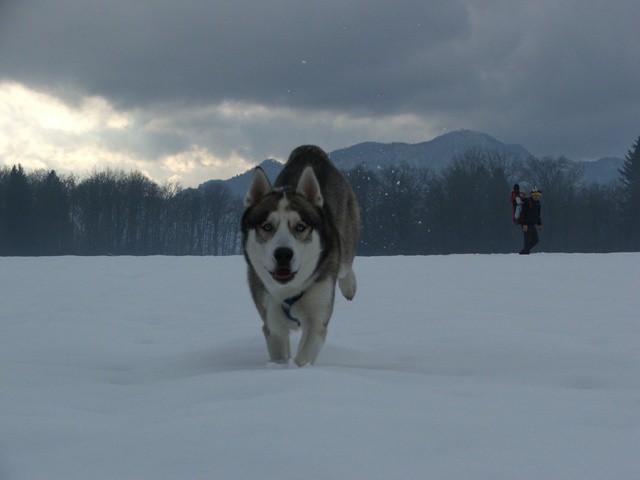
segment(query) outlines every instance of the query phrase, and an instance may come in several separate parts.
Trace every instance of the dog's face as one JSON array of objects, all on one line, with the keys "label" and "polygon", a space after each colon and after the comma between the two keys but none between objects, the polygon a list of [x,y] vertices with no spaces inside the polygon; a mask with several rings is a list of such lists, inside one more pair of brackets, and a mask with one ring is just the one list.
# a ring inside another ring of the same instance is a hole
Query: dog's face
[{"label": "dog's face", "polygon": [[323,226],[323,216],[321,208],[323,201],[317,180],[311,168],[307,168],[302,174],[295,191],[273,191],[270,184],[263,171],[257,168],[245,200],[246,209],[243,218],[244,247],[247,258],[262,281],[269,290],[286,287],[298,288],[314,273],[322,252],[321,230]]}]

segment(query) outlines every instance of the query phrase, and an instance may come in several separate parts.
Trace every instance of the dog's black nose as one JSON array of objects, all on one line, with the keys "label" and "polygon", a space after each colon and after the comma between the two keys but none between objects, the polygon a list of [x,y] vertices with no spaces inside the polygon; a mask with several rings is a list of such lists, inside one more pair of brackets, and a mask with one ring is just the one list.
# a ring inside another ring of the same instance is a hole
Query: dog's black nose
[{"label": "dog's black nose", "polygon": [[279,266],[289,265],[293,257],[293,249],[281,247],[276,249],[274,253],[274,257],[276,261]]}]

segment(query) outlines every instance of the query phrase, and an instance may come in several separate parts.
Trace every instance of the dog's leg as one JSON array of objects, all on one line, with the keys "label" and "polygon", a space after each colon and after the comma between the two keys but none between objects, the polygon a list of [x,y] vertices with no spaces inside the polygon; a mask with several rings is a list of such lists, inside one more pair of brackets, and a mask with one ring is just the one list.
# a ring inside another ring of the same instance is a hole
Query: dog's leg
[{"label": "dog's leg", "polygon": [[302,367],[308,363],[314,364],[321,349],[324,344],[328,330],[327,325],[320,321],[318,325],[314,324],[304,328],[297,354],[294,361],[298,367]]},{"label": "dog's leg", "polygon": [[351,265],[342,265],[339,276],[338,283],[341,291],[344,297],[348,300],[352,300],[355,295],[357,287],[357,283],[356,278]]},{"label": "dog's leg", "polygon": [[328,325],[333,309],[335,286],[335,281],[326,280],[307,292],[301,300],[302,322],[303,332],[294,361],[300,368],[308,363],[314,364],[326,338]]},{"label": "dog's leg", "polygon": [[289,330],[277,321],[269,321],[269,318],[262,327],[265,338],[270,359],[273,363],[288,363],[291,355],[290,350]]}]

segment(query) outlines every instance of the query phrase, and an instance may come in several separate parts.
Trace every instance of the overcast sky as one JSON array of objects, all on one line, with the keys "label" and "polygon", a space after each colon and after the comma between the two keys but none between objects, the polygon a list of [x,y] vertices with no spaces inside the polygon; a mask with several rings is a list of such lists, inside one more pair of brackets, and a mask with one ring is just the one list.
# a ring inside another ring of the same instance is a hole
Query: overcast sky
[{"label": "overcast sky", "polygon": [[302,143],[315,143],[329,151],[366,141],[418,143],[461,128],[483,131],[506,143],[519,143],[536,155],[566,156],[576,160],[625,155],[640,134],[640,8],[638,0],[597,2],[562,0],[513,2],[509,0],[441,1],[335,1],[229,0],[225,1],[45,0],[1,0],[0,5],[0,166],[21,163],[27,168],[50,168],[79,175],[106,167],[141,170],[160,183],[168,178],[190,187],[212,178],[228,178],[267,158],[285,159],[292,149]]}]

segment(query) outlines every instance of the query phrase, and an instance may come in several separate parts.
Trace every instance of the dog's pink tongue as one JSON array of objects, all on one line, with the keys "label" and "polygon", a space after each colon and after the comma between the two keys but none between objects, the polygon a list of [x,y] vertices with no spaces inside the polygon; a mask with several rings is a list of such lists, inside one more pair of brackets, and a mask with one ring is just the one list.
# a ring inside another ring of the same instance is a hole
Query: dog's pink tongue
[{"label": "dog's pink tongue", "polygon": [[283,268],[279,268],[274,272],[274,276],[279,280],[285,280],[289,279],[292,275],[292,273],[289,269]]}]

